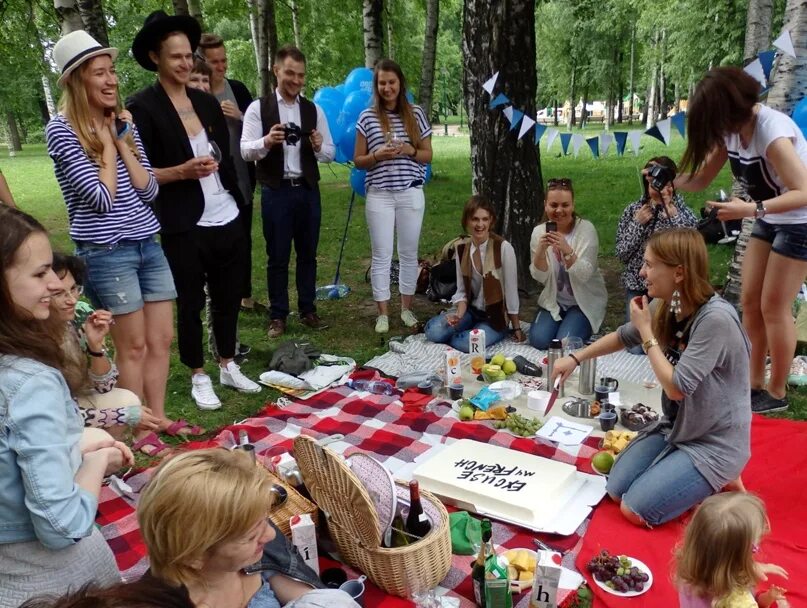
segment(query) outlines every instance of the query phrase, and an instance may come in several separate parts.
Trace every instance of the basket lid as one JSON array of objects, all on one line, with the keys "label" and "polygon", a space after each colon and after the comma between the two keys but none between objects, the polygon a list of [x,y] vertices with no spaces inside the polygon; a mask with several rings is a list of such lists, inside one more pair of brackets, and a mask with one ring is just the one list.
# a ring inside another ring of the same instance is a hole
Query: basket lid
[{"label": "basket lid", "polygon": [[314,438],[301,435],[294,439],[295,456],[306,487],[316,503],[331,519],[357,539],[358,543],[366,547],[380,547],[382,539],[381,523],[373,500],[362,483],[342,458],[330,449],[320,446]]},{"label": "basket lid", "polygon": [[390,471],[380,462],[368,454],[361,452],[355,452],[346,458],[348,465],[364,486],[374,503],[379,520],[379,530],[383,538],[386,538],[387,531],[391,528],[393,520],[397,511],[397,496],[395,486],[395,481]]}]

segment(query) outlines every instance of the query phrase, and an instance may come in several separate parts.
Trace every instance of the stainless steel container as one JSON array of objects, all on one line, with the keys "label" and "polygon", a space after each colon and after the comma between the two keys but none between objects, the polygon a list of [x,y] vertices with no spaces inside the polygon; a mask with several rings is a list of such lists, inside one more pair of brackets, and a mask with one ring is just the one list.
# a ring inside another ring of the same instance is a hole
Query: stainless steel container
[{"label": "stainless steel container", "polygon": [[596,382],[597,366],[596,358],[591,358],[581,362],[578,373],[578,392],[583,395],[588,395],[593,394]]},{"label": "stainless steel container", "polygon": [[[550,343],[548,351],[547,364],[547,390],[551,391],[553,389],[552,376],[555,362],[559,359],[563,357],[563,346],[561,340],[557,339],[553,339]],[[564,397],[564,386],[562,382],[559,387],[558,397]]]}]

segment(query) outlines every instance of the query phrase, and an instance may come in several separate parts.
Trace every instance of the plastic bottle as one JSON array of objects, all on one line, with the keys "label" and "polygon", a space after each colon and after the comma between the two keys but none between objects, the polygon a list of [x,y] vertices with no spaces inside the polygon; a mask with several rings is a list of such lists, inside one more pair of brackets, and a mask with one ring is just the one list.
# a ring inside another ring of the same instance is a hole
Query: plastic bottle
[{"label": "plastic bottle", "polygon": [[392,396],[395,392],[395,388],[389,383],[381,381],[374,381],[358,379],[356,380],[350,380],[347,384],[356,391],[369,392],[374,394]]},{"label": "plastic bottle", "polygon": [[317,288],[315,293],[317,301],[318,300],[340,299],[346,297],[350,292],[350,288],[344,284],[338,284],[336,285],[328,285]]}]

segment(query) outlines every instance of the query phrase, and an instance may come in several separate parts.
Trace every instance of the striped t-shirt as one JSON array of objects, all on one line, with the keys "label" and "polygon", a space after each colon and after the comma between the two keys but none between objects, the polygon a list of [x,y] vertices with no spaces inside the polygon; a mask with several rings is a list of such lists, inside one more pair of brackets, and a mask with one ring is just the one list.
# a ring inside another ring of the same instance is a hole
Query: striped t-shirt
[{"label": "striped t-shirt", "polygon": [[[405,155],[398,158],[379,162],[366,171],[365,186],[368,189],[372,187],[384,190],[395,191],[401,191],[411,187],[412,182],[418,182],[422,184],[425,179],[425,165],[421,164]],[[386,138],[374,109],[366,109],[360,115],[355,129],[366,138],[368,153],[372,153],[386,145]],[[405,130],[403,122],[397,113],[387,112],[390,130],[395,134],[395,138],[412,146],[412,142]],[[411,105],[412,109],[415,116],[421,139],[432,136],[432,130],[423,110],[419,106]]]},{"label": "striped t-shirt", "polygon": [[117,155],[117,183],[115,199],[111,198],[108,188],[101,182],[99,165],[88,156],[71,126],[65,117],[59,114],[50,121],[45,130],[48,152],[55,164],[55,174],[67,206],[71,238],[76,241],[104,244],[114,244],[122,240],[141,240],[152,236],[160,230],[160,225],[149,204],[157,198],[158,185],[135,126],[132,126],[134,139],[140,154],[140,162],[149,174],[149,180],[145,190],[134,187],[121,157]]}]

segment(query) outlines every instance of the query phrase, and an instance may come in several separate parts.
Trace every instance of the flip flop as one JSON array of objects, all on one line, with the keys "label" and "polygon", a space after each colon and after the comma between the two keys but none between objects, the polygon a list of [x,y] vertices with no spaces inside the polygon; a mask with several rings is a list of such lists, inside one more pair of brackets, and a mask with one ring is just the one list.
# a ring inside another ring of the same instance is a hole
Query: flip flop
[{"label": "flip flop", "polygon": [[[179,419],[171,424],[161,432],[174,437],[198,436],[205,433],[204,429],[196,425],[192,425],[187,421],[183,419]],[[180,432],[186,429],[188,429],[187,432]]]},{"label": "flip flop", "polygon": [[[152,432],[146,435],[134,443],[131,447],[132,451],[139,451],[148,456],[152,457],[156,457],[164,451],[170,449],[170,446],[162,442],[156,434]],[[155,448],[151,451],[142,450],[143,448],[148,446],[148,447]]]}]

